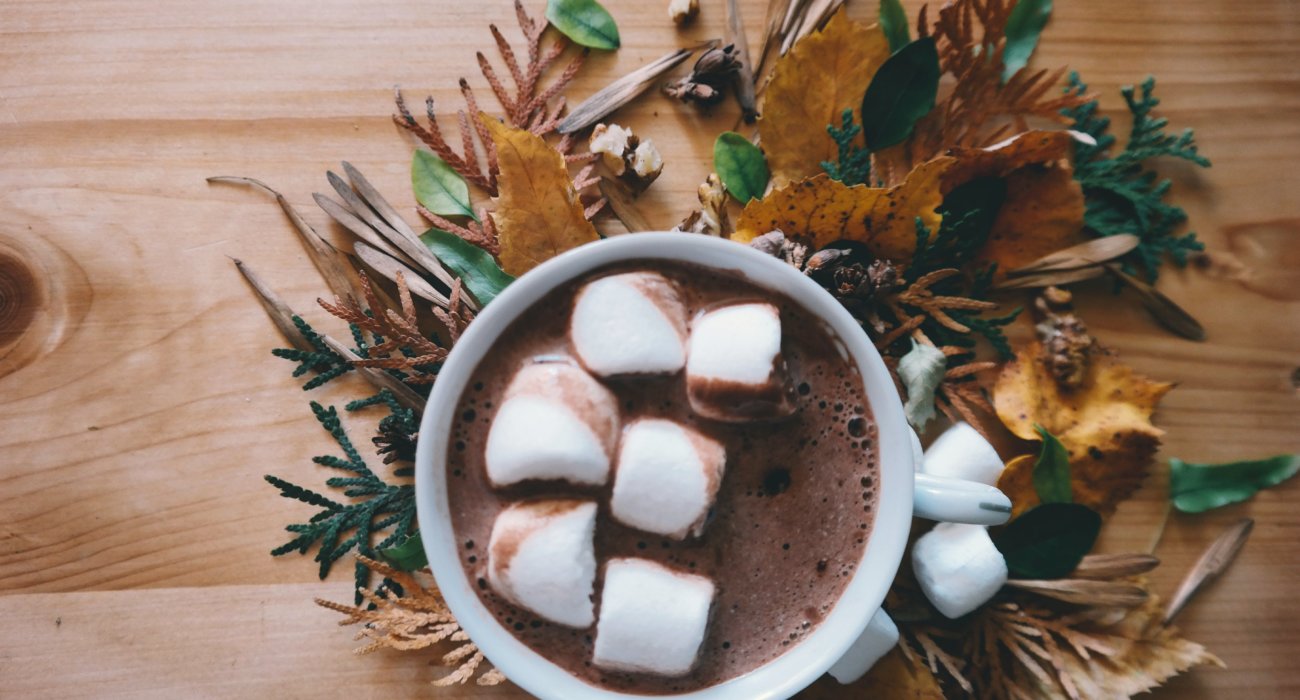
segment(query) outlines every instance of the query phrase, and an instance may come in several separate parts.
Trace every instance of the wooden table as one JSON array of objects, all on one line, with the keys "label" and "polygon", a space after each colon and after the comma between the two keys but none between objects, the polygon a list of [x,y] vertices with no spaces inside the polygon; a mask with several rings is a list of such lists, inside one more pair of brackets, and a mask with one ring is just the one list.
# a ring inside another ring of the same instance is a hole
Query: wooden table
[{"label": "wooden table", "polygon": [[[227,258],[238,255],[260,270],[294,307],[323,320],[313,301],[325,289],[277,207],[252,192],[205,184],[207,175],[246,174],[276,185],[322,229],[331,228],[309,199],[343,158],[358,165],[415,220],[407,175],[411,144],[389,121],[393,85],[455,105],[458,75],[480,83],[473,52],[490,48],[489,20],[515,34],[508,0],[273,0],[207,2],[8,0],[0,10],[0,271],[8,280],[0,306],[0,696],[428,697],[437,671],[420,655],[351,656],[351,638],[312,597],[350,598],[347,573],[320,584],[308,559],[267,557],[297,509],[260,479],[269,471],[311,484],[323,479],[308,458],[329,448],[285,364],[267,354],[280,340]],[[1169,168],[1175,196],[1212,252],[1210,269],[1165,273],[1161,287],[1202,319],[1210,336],[1204,344],[1179,340],[1155,328],[1136,306],[1103,297],[1085,300],[1082,311],[1097,334],[1143,372],[1179,382],[1155,418],[1168,432],[1162,454],[1210,462],[1300,449],[1300,6],[1290,0],[1150,2],[1060,2],[1036,60],[1079,69],[1110,111],[1122,106],[1116,88],[1155,73],[1165,114],[1175,126],[1193,125],[1214,169]],[[1153,574],[1155,589],[1167,595],[1205,545],[1228,524],[1244,515],[1257,519],[1254,535],[1236,565],[1181,618],[1188,635],[1209,645],[1229,666],[1178,678],[1161,697],[1281,697],[1300,693],[1300,551],[1300,479],[1249,502],[1197,517],[1173,516],[1156,551],[1165,563]],[[735,120],[730,106],[706,117],[653,95],[619,114],[667,154],[666,173],[643,202],[652,225],[669,227],[684,214],[710,164],[708,143]],[[594,56],[569,93],[579,99],[673,45],[721,35],[722,3],[709,1],[698,26],[679,35],[667,20],[663,2],[611,2],[625,41],[618,54]],[[1146,548],[1166,511],[1162,467],[1108,525],[1103,546],[1112,552]],[[519,697],[519,690],[470,688],[439,691],[443,697]],[[754,43],[765,2],[744,2]],[[318,398],[340,402],[358,387],[344,384]],[[867,16],[875,4],[859,1],[853,12]]]}]

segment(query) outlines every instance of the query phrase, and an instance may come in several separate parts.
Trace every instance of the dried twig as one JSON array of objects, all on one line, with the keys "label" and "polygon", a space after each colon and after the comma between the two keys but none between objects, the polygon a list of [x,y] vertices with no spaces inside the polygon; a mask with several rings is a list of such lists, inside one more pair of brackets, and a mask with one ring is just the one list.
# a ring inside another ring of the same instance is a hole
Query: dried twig
[{"label": "dried twig", "polygon": [[725,42],[736,47],[740,65],[734,79],[736,96],[741,108],[743,119],[748,123],[753,123],[757,117],[755,75],[738,0],[727,0],[727,20]]},{"label": "dried twig", "polygon": [[272,195],[285,214],[294,226],[307,249],[310,257],[332,292],[336,295],[353,295],[359,290],[344,264],[342,255],[332,244],[317,233],[287,200],[282,194],[260,181],[252,178],[232,176],[207,177],[208,183],[234,184],[252,187]]},{"label": "dried twig", "polygon": [[669,53],[658,59],[615,81],[579,104],[573,111],[556,126],[560,134],[572,134],[588,127],[601,120],[642,93],[663,75],[674,68],[701,47],[679,49]]}]

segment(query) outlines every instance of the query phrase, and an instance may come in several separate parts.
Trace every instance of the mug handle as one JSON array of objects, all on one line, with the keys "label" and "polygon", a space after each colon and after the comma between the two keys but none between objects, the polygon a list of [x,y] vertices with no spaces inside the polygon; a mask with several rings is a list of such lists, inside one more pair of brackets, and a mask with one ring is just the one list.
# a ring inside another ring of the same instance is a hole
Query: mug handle
[{"label": "mug handle", "polygon": [[835,662],[827,671],[838,683],[846,685],[852,683],[860,678],[878,661],[899,643],[899,632],[896,625],[883,609],[877,609],[865,630],[840,659]]},{"label": "mug handle", "polygon": [[1012,510],[1010,499],[996,487],[977,482],[917,473],[914,484],[914,515],[921,518],[945,522],[985,525],[1001,525],[1009,519]]},{"label": "mug handle", "polygon": [[[1008,497],[995,487],[977,482],[916,473],[914,488],[914,516],[939,521],[984,525],[1000,525],[1010,519],[1011,503]],[[876,611],[866,629],[838,661],[827,670],[840,684],[849,684],[859,679],[881,658],[897,645],[899,638],[897,626],[881,608]]]}]

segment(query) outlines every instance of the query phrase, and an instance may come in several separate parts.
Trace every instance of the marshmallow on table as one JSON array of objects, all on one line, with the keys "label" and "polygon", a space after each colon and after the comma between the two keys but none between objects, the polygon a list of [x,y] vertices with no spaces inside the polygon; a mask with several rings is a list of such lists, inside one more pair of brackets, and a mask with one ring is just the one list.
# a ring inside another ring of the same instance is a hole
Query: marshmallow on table
[{"label": "marshmallow on table", "polygon": [[649,673],[665,676],[680,676],[689,672],[694,665],[705,634],[715,589],[713,582],[704,577],[678,572],[648,560],[619,558],[607,564],[594,644],[593,663],[603,669]]},{"label": "marshmallow on table", "polygon": [[688,347],[686,366],[687,393],[692,409],[698,414],[711,419],[730,422],[776,419],[790,415],[794,410],[792,392],[781,350],[782,330],[778,308],[768,303],[743,303],[723,307],[702,314],[694,321]]},{"label": "marshmallow on table", "polygon": [[970,613],[992,597],[1008,581],[1008,569],[1004,556],[994,545],[985,526],[953,523],[940,523],[916,541],[912,551],[912,563],[915,576],[924,594],[943,615],[954,619]]},{"label": "marshmallow on table", "polygon": [[625,428],[620,447],[611,499],[611,513],[616,520],[635,528],[681,540],[689,533],[698,536],[702,532],[708,512],[714,501],[722,478],[726,456],[722,445],[692,429],[669,420],[657,419],[639,419]]},{"label": "marshmallow on table", "polygon": [[589,627],[594,620],[592,596],[595,578],[594,533],[597,505],[590,501],[566,499],[516,503],[500,513],[494,523],[489,543],[488,582],[496,592],[512,602],[556,623],[579,628]]},{"label": "marshmallow on table", "polygon": [[607,482],[612,453],[617,440],[620,419],[616,397],[603,385],[579,368],[565,361],[532,363],[520,370],[505,391],[503,401],[491,425],[485,450],[486,474],[493,485],[504,486],[528,480],[562,479],[575,484],[601,485]]},{"label": "marshmallow on table", "polygon": [[968,423],[959,422],[940,435],[925,453],[921,471],[930,475],[974,481],[995,486],[1005,466],[993,446]]},{"label": "marshmallow on table", "polygon": [[674,284],[660,274],[648,272],[632,272],[604,277],[588,283],[577,294],[570,319],[569,335],[577,357],[591,373],[601,376],[640,374],[671,374],[681,369],[685,361],[686,309]]}]

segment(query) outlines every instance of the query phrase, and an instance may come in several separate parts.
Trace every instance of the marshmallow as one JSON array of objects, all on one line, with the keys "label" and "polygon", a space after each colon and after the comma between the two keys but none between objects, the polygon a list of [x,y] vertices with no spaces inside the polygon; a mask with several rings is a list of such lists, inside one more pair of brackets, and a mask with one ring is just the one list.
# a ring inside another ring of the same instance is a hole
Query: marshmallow
[{"label": "marshmallow", "polygon": [[992,597],[1008,581],[1008,569],[1004,556],[994,545],[985,526],[950,523],[940,523],[916,541],[912,550],[912,565],[915,576],[924,594],[943,615],[954,619],[970,613]]},{"label": "marshmallow", "polygon": [[565,362],[542,362],[528,365],[519,371],[506,390],[503,401],[490,428],[485,453],[487,476],[494,486],[503,486],[527,480],[560,479],[576,484],[603,485],[607,481],[611,459],[618,436],[619,418],[617,399],[609,390],[581,369]]},{"label": "marshmallow", "polygon": [[512,602],[556,623],[578,628],[589,627],[594,620],[592,597],[596,570],[593,540],[597,507],[595,502],[567,499],[517,503],[502,511],[495,520],[489,543],[488,582],[496,592]]},{"label": "marshmallow", "polygon": [[724,446],[696,431],[668,420],[658,419],[640,419],[625,428],[620,448],[611,499],[611,513],[615,519],[629,526],[676,539],[683,539],[689,534],[700,536],[722,478],[726,456]]},{"label": "marshmallow", "polygon": [[661,275],[647,272],[633,272],[600,278],[584,286],[576,297],[570,321],[570,338],[578,358],[589,371],[600,376],[636,374],[671,374],[681,369],[685,361],[686,310],[675,285]]},{"label": "marshmallow", "polygon": [[792,391],[781,352],[782,331],[779,311],[774,305],[763,303],[745,303],[723,307],[700,315],[694,322],[688,346],[686,370],[688,396],[693,410],[704,417],[729,422],[776,419],[787,416],[794,411]]},{"label": "marshmallow", "polygon": [[848,685],[858,680],[887,653],[897,646],[900,638],[899,631],[895,623],[882,608],[877,610],[872,617],[866,629],[840,658],[826,672],[842,685]]},{"label": "marshmallow", "polygon": [[681,676],[689,672],[694,665],[705,634],[715,588],[713,582],[703,577],[682,573],[644,559],[613,559],[607,564],[594,645],[593,662],[597,667],[610,670],[650,673],[665,676]]},{"label": "marshmallow", "polygon": [[967,423],[959,422],[940,435],[925,453],[921,471],[931,475],[973,481],[995,486],[1004,467],[1003,462],[991,444],[977,431]]}]

